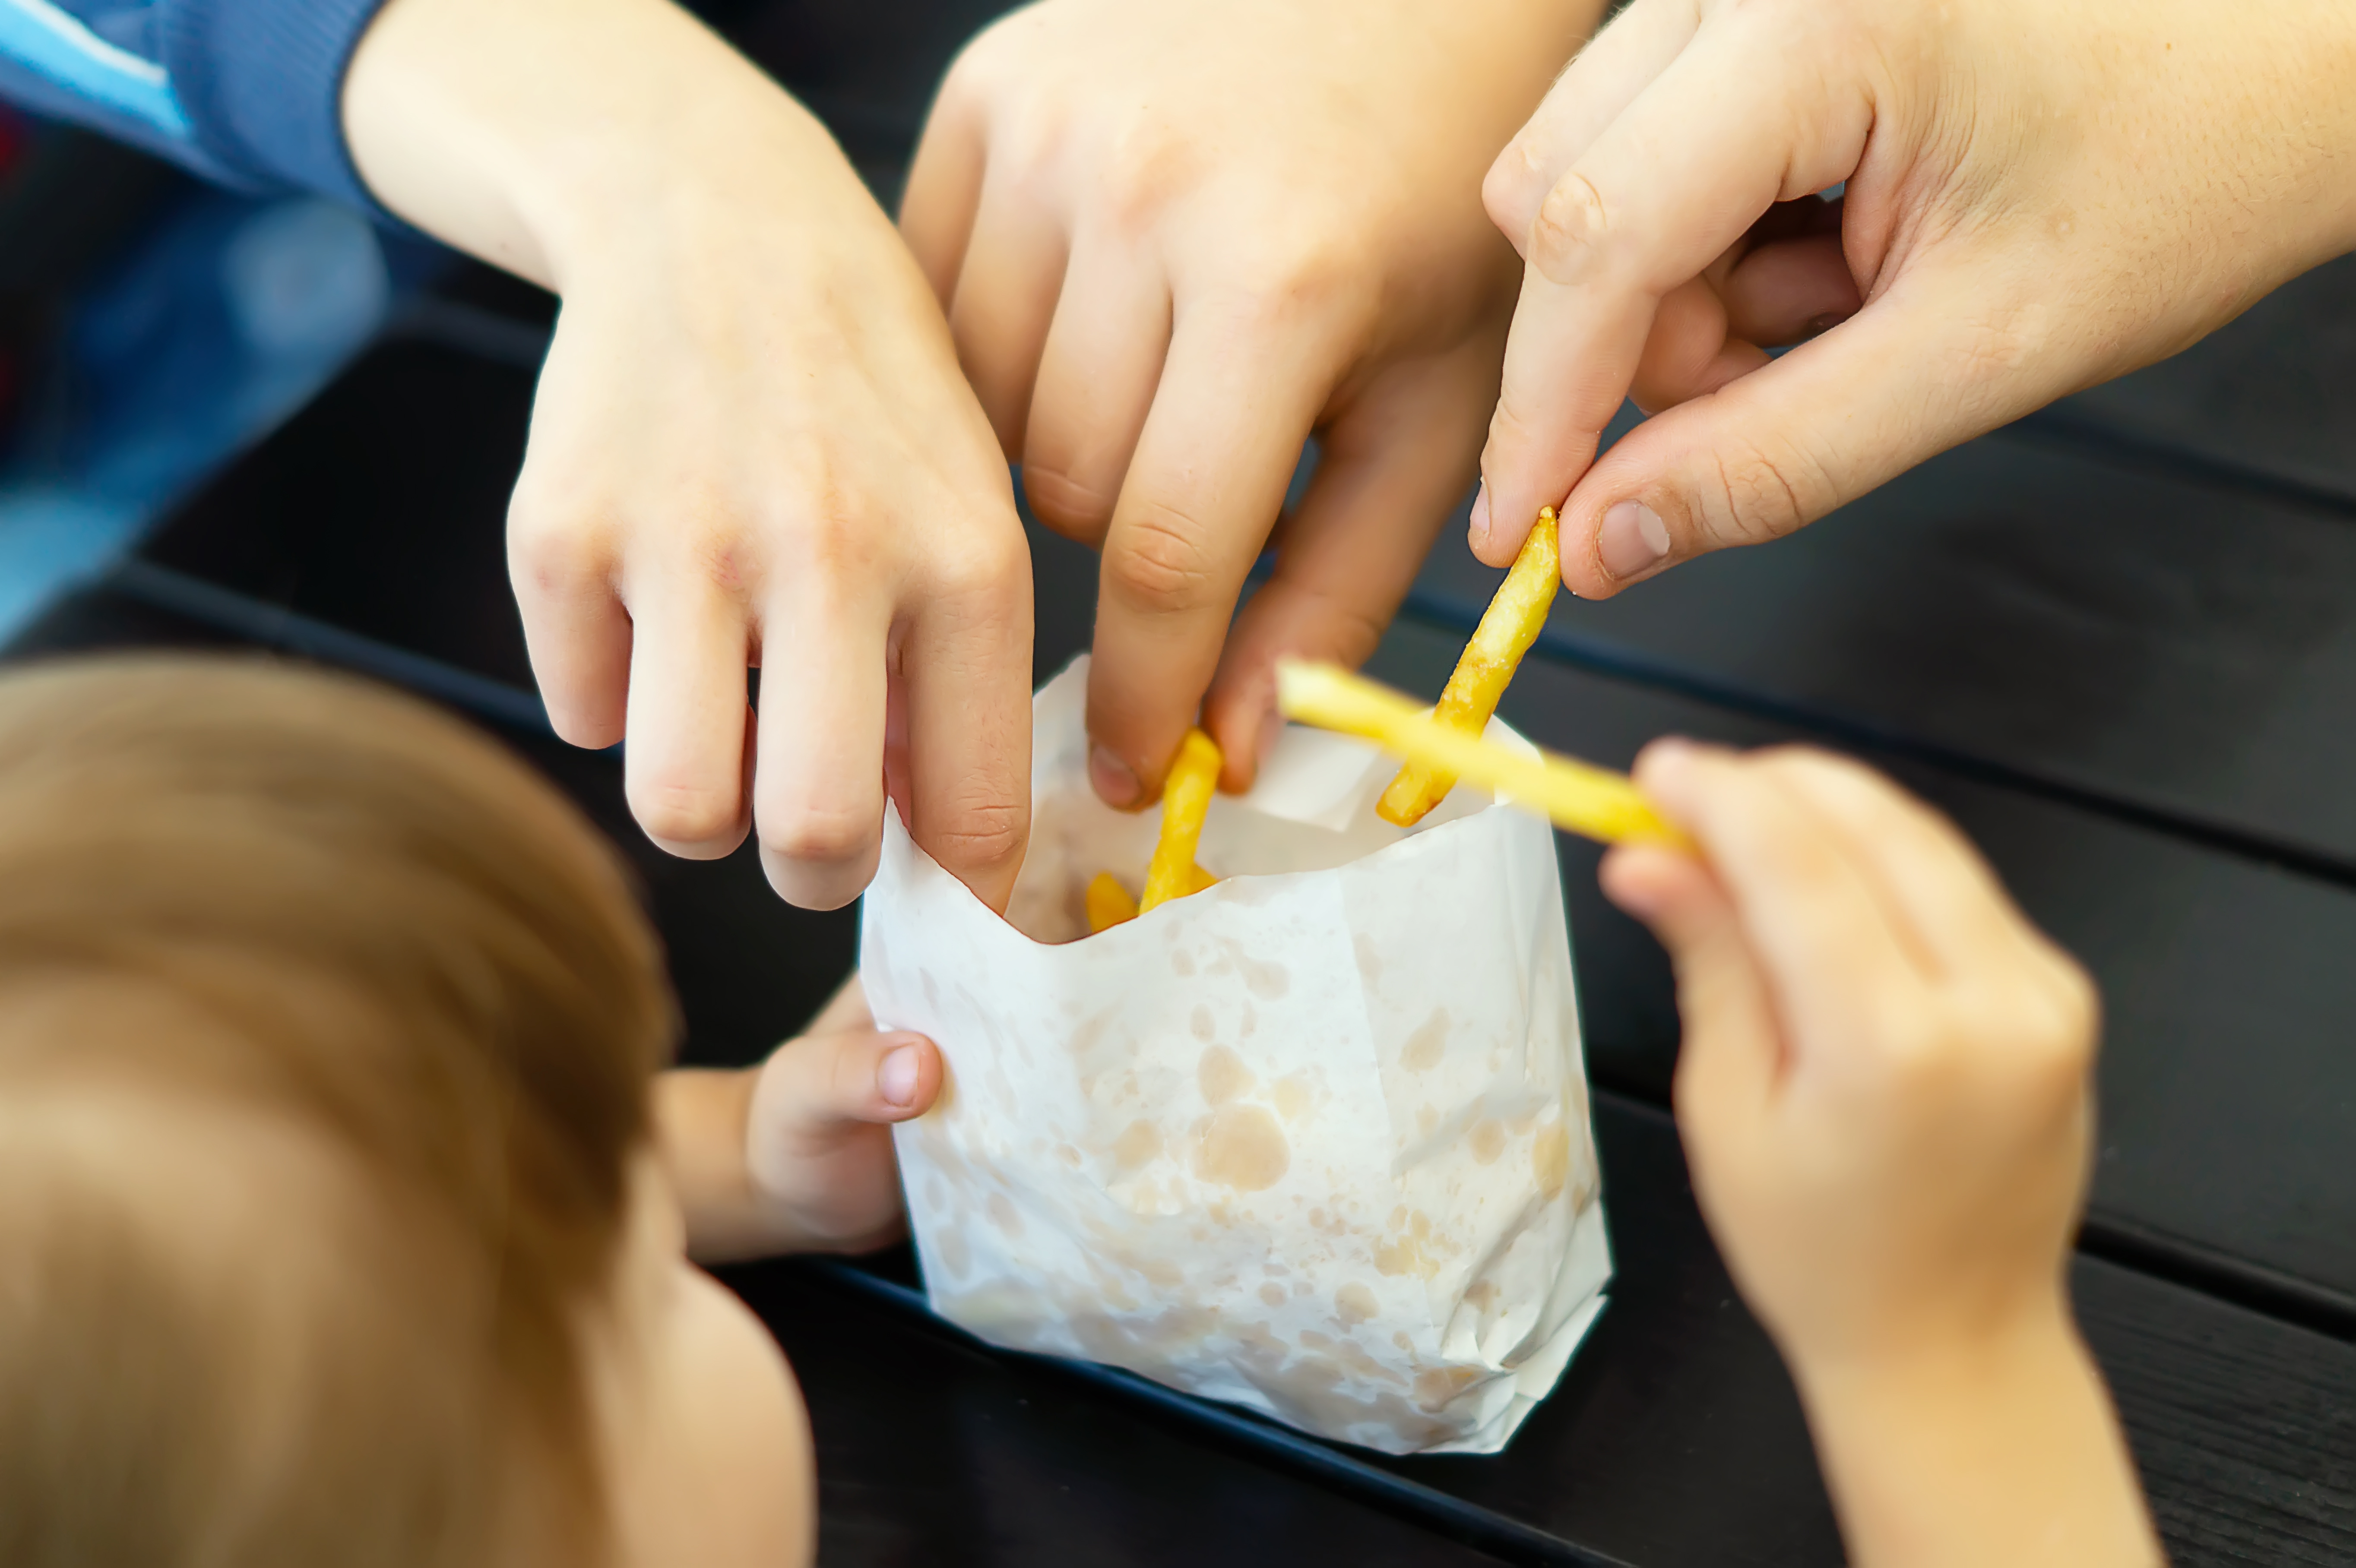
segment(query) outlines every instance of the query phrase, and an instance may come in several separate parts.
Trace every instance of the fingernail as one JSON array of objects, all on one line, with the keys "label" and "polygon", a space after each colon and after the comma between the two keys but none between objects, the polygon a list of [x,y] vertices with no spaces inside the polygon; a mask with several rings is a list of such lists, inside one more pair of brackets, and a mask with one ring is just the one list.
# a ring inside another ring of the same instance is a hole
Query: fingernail
[{"label": "fingernail", "polygon": [[1107,748],[1100,745],[1093,749],[1090,759],[1091,782],[1100,799],[1116,808],[1125,808],[1136,803],[1140,794],[1140,784],[1132,769]]},{"label": "fingernail", "polygon": [[1629,499],[1613,505],[1605,514],[1597,539],[1600,562],[1615,578],[1623,580],[1642,574],[1665,558],[1670,547],[1669,534],[1662,519],[1649,507]]},{"label": "fingernail", "polygon": [[876,1081],[879,1092],[888,1104],[897,1106],[905,1106],[912,1104],[917,1093],[920,1067],[918,1047],[905,1044],[888,1052],[877,1067]]},{"label": "fingernail", "polygon": [[1489,498],[1483,480],[1477,490],[1469,513],[1469,539],[1471,547],[1476,553],[1487,545],[1491,528]]}]

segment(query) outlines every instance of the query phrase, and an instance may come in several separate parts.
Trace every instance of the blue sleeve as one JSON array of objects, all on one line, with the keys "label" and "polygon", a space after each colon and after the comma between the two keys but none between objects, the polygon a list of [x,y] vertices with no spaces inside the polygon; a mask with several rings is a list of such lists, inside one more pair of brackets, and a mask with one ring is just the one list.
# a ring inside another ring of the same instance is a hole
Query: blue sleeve
[{"label": "blue sleeve", "polygon": [[166,156],[213,180],[249,189],[304,189],[373,208],[344,144],[339,106],[343,78],[353,49],[384,0],[0,0],[0,94],[37,112],[76,121]]}]

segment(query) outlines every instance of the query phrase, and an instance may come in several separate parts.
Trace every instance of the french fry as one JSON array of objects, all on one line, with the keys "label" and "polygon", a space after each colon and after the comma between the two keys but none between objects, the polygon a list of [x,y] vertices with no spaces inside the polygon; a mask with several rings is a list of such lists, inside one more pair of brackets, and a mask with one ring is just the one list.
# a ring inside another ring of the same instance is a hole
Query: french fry
[{"label": "french fry", "polygon": [[[1558,529],[1554,509],[1542,508],[1527,539],[1466,646],[1432,713],[1438,722],[1476,738],[1483,732],[1519,662],[1538,635],[1559,583]],[[1376,802],[1377,816],[1398,827],[1412,827],[1440,803],[1457,782],[1457,774],[1424,758],[1410,758]]]},{"label": "french fry", "polygon": [[1170,769],[1164,784],[1160,837],[1150,864],[1140,905],[1141,912],[1196,890],[1192,882],[1202,827],[1224,762],[1219,747],[1200,729],[1190,729]]},{"label": "french fry", "polygon": [[[1085,902],[1091,935],[1136,918],[1141,912],[1138,901],[1130,897],[1123,884],[1109,870],[1099,873],[1088,885],[1085,893]],[[1218,879],[1197,863],[1191,868],[1185,887],[1179,897],[1190,896],[1216,885]]]},{"label": "french fry", "polygon": [[1138,903],[1116,877],[1108,870],[1100,873],[1088,884],[1085,893],[1086,912],[1091,934],[1098,933],[1135,918],[1140,912]]},{"label": "french fry", "polygon": [[1552,753],[1528,757],[1448,725],[1422,710],[1411,699],[1329,664],[1284,659],[1278,664],[1278,706],[1289,719],[1371,740],[1384,749],[1489,788],[1518,805],[1541,813],[1567,830],[1606,842],[1652,842],[1692,852],[1694,844],[1682,830],[1658,815],[1626,776]]}]

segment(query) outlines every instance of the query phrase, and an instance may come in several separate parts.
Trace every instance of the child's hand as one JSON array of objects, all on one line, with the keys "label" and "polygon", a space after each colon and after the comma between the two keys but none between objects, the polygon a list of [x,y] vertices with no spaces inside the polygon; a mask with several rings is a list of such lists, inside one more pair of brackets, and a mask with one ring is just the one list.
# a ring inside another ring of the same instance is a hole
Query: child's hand
[{"label": "child's hand", "polygon": [[[1696,554],[1783,536],[1932,455],[2063,395],[2179,351],[2284,281],[2356,244],[2356,10],[2316,0],[2242,7],[2191,0],[2058,5],[2040,0],[1633,0],[1565,74],[1487,176],[1487,207],[1527,262],[1483,473],[1496,518],[1474,513],[1473,549],[1496,566],[1511,561],[1539,505],[1559,505],[1564,581],[1595,597]],[[1629,393],[1663,413],[1595,460],[1597,438]],[[1845,181],[1844,210],[1827,213],[1814,194]],[[1804,337],[1831,328],[1771,364],[1764,348]]]},{"label": "child's hand", "polygon": [[939,1093],[943,1066],[937,1048],[921,1035],[877,1031],[855,976],[800,1035],[780,1047],[761,1068],[739,1072],[676,1071],[661,1075],[657,1087],[658,1138],[685,1216],[691,1255],[706,1262],[796,1252],[865,1252],[888,1244],[905,1233],[905,1219],[890,1125],[923,1114]]},{"label": "child's hand", "polygon": [[[1088,710],[1098,791],[1116,805],[1150,801],[1196,712],[1226,757],[1226,784],[1243,788],[1273,733],[1273,657],[1286,653],[1357,662],[1370,653],[1470,476],[1496,381],[1516,269],[1477,200],[1482,170],[1601,13],[1600,0],[1047,0],[1001,20],[969,47],[943,86],[908,183],[901,226],[948,309],[962,359],[1043,522],[1104,552]],[[1316,431],[1323,458],[1299,509],[1279,520],[1304,439]],[[1245,575],[1273,539],[1275,571],[1229,630]]]},{"label": "child's hand", "polygon": [[1616,850],[1603,870],[1608,894],[1655,928],[1676,959],[1686,1033],[1675,1088],[1697,1194],[1745,1296],[1794,1358],[1869,1356],[1930,1337],[1970,1338],[2054,1307],[2085,1181],[2095,996],[2078,966],[2025,922],[1975,851],[1948,823],[1864,768],[1823,753],[1792,749],[1745,756],[1667,741],[1648,750],[1636,774],[1644,790],[1702,844],[1708,866],[1662,850]]},{"label": "child's hand", "polygon": [[1660,742],[1639,759],[1638,784],[1700,844],[1707,864],[1659,848],[1615,848],[1602,868],[1605,891],[1655,931],[1675,958],[1684,1032],[1674,1097],[1697,1198],[1740,1289],[1782,1348],[1802,1389],[1856,1563],[2147,1564],[2158,1557],[2115,1423],[2070,1317],[2064,1271],[2087,1178],[2096,997],[2082,970],[2021,917],[1983,861],[1951,825],[1866,768],[1796,748],[1744,756],[1682,742]]},{"label": "child's hand", "polygon": [[[916,839],[988,901],[1002,906],[1022,858],[1028,819],[1030,570],[1006,467],[922,273],[823,128],[772,83],[666,0],[394,0],[362,40],[346,86],[345,114],[355,160],[379,199],[427,231],[557,290],[564,304],[541,377],[509,526],[510,565],[534,668],[558,733],[583,746],[628,740],[625,768],[630,806],[650,837],[677,854],[725,855],[755,826],[772,881],[793,902],[831,908],[858,895],[876,863],[887,783]],[[764,669],[758,724],[746,705],[746,670]]]}]

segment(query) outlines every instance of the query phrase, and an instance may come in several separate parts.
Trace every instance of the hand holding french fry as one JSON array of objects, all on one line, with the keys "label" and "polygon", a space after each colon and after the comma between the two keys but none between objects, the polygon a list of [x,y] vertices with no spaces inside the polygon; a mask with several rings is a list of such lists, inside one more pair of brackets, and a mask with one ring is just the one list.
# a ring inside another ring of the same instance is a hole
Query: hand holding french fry
[{"label": "hand holding french fry", "polygon": [[1199,728],[1188,732],[1165,782],[1160,837],[1148,869],[1142,896],[1132,900],[1124,884],[1109,870],[1099,873],[1086,889],[1085,904],[1091,933],[1099,933],[1170,901],[1206,890],[1218,880],[1195,861],[1202,828],[1224,764],[1221,751]]},{"label": "hand holding french fry", "polygon": [[1675,960],[1684,1031],[1674,1098],[1697,1199],[1740,1288],[1783,1349],[1799,1384],[1854,1560],[1865,1568],[1955,1564],[2148,1565],[2161,1561],[2115,1416],[2070,1314],[2064,1271],[2087,1178],[2096,997],[2081,969],[2024,919],[1976,851],[1949,823],[1861,765],[1801,748],[1740,755],[1685,742],[1658,742],[1639,760],[1636,777],[1707,859],[1626,845],[1603,862],[1605,892],[1657,933]]}]

